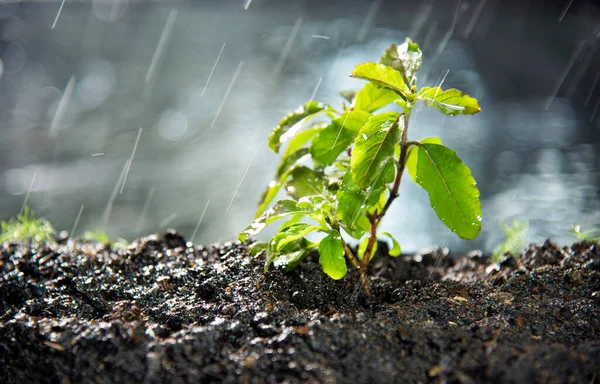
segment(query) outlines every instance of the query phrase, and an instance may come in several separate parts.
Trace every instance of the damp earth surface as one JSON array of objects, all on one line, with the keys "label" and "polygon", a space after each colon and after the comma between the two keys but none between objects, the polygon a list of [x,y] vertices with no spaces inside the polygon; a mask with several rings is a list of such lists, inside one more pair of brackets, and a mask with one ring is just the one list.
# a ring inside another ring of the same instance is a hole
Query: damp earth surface
[{"label": "damp earth surface", "polygon": [[250,255],[246,244],[194,245],[172,230],[164,234],[140,238],[124,249],[112,250],[109,245],[62,237],[55,243],[32,244],[25,242],[4,243],[0,247],[0,382],[7,383],[105,382],[114,383],[211,382],[291,382],[356,383],[427,382],[450,383],[493,382],[600,383],[600,246],[583,241],[563,248],[551,242],[531,245],[516,258],[506,257],[496,264],[478,250],[459,256],[437,248],[395,258],[383,257],[388,249],[382,242],[370,272],[373,296],[365,297],[353,272],[337,282],[324,275],[314,253],[293,272],[277,270],[262,274],[264,260]]}]

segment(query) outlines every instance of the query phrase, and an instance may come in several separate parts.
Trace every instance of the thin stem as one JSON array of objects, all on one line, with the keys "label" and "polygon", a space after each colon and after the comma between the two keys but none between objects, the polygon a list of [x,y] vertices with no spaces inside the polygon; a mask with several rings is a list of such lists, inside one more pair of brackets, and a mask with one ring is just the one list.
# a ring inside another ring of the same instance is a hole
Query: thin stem
[{"label": "thin stem", "polygon": [[381,211],[368,216],[371,223],[370,230],[370,235],[365,252],[361,261],[361,267],[359,271],[362,285],[364,286],[368,286],[367,274],[367,269],[377,238],[377,228],[383,218],[394,200],[399,196],[399,189],[406,162],[408,152],[409,144],[407,140],[408,134],[408,124],[410,113],[410,109],[407,109],[402,115],[404,124],[400,145],[400,154],[398,164],[398,168],[389,197]]}]

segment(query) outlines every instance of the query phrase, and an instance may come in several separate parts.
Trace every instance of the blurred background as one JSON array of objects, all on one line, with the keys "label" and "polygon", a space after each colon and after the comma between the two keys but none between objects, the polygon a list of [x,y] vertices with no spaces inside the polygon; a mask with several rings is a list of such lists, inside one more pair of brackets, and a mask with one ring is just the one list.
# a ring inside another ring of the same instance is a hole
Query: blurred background
[{"label": "blurred background", "polygon": [[132,238],[173,227],[198,244],[234,240],[253,217],[259,197],[274,174],[279,158],[267,148],[267,135],[283,115],[312,97],[338,107],[343,101],[337,91],[361,87],[364,82],[347,77],[356,63],[376,61],[387,46],[410,37],[425,51],[418,86],[442,84],[444,88],[456,87],[479,99],[483,111],[475,116],[444,117],[439,111],[419,108],[412,115],[411,139],[438,135],[471,167],[481,193],[484,217],[482,234],[472,242],[463,241],[443,226],[429,206],[426,193],[406,180],[381,229],[394,233],[406,252],[437,244],[458,251],[478,248],[488,251],[503,238],[500,222],[516,218],[529,220],[528,241],[542,241],[547,237],[570,244],[569,229],[574,223],[588,229],[600,223],[600,52],[600,6],[592,0],[536,1],[464,0],[384,1],[240,0],[174,2],[119,0],[18,2],[2,0],[0,4],[0,219],[17,215],[25,202],[60,229],[73,230],[78,237],[86,230],[107,230],[110,236]]}]

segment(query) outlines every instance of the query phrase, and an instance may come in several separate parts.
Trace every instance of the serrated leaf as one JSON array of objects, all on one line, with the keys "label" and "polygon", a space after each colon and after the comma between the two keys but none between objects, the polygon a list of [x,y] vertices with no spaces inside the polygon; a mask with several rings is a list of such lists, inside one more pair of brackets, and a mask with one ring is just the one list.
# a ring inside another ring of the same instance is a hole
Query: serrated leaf
[{"label": "serrated leaf", "polygon": [[289,142],[285,152],[282,157],[285,158],[289,156],[300,149],[310,140],[323,129],[328,125],[326,124],[315,124],[315,125],[296,134]]},{"label": "serrated leaf", "polygon": [[325,166],[330,165],[336,160],[338,156],[350,146],[359,131],[365,124],[371,115],[367,112],[361,111],[351,111],[343,114],[338,118],[335,119],[313,139],[310,150],[313,161],[320,166]]},{"label": "serrated leaf", "polygon": [[479,192],[470,170],[452,150],[442,145],[426,143],[418,146],[418,153],[416,171],[416,182],[428,192],[430,199],[430,203],[438,216],[447,227],[458,234],[462,239],[474,239],[481,230],[481,205],[479,199]]},{"label": "serrated leaf", "polygon": [[[362,260],[366,251],[370,237],[371,236],[366,236],[361,242],[359,245],[358,250],[358,256],[360,260]],[[378,243],[376,240],[374,244],[369,259],[370,262],[377,252],[378,248]]]},{"label": "serrated leaf", "polygon": [[399,243],[398,242],[390,233],[386,232],[382,232],[381,235],[388,237],[392,242],[392,249],[389,250],[388,254],[391,256],[396,257],[400,255],[401,253],[401,248]]},{"label": "serrated leaf", "polygon": [[319,226],[310,225],[306,223],[298,222],[300,223],[294,223],[285,227],[281,228],[278,233],[275,234],[269,244],[269,248],[270,247],[276,252],[281,252],[282,249],[290,243],[296,241],[305,236],[309,233],[314,231],[319,230]]},{"label": "serrated leaf", "polygon": [[287,272],[295,268],[310,252],[316,248],[319,244],[310,241],[305,238],[301,238],[290,243],[289,243],[278,252],[274,251],[270,245],[268,249],[266,261],[265,260],[264,272],[266,272],[271,264],[278,268],[284,267]]},{"label": "serrated leaf", "polygon": [[435,107],[447,115],[453,116],[459,114],[474,114],[481,111],[481,109],[476,99],[470,96],[464,94],[460,91],[456,89],[450,89],[445,91],[438,87],[423,87],[418,94],[418,98],[424,101],[426,105]]},{"label": "serrated leaf", "polygon": [[400,72],[393,68],[383,64],[369,63],[358,64],[349,76],[370,81],[376,86],[390,89],[406,99],[410,91],[407,85],[404,81]]},{"label": "serrated leaf", "polygon": [[[343,179],[340,189],[337,193],[337,198],[338,202],[337,211],[338,216],[348,229],[355,234],[358,230],[359,236],[351,235],[354,237],[361,237],[365,230],[364,226],[360,227],[358,225],[360,220],[364,217],[364,213],[372,207],[378,204],[381,195],[386,190],[386,186],[394,180],[395,172],[395,168],[392,162],[388,162],[377,172],[377,176],[372,186],[364,190],[357,186],[354,182],[350,173],[346,174]],[[369,226],[365,228],[368,230]]]},{"label": "serrated leaf", "polygon": [[381,64],[387,65],[399,71],[403,71],[411,86],[415,85],[416,81],[415,73],[420,69],[422,62],[422,53],[418,45],[407,38],[403,44],[399,45],[392,44],[384,53],[380,60]]},{"label": "serrated leaf", "polygon": [[321,111],[328,109],[332,110],[331,107],[317,101],[311,100],[306,103],[294,111],[287,114],[273,130],[269,136],[269,146],[274,152],[278,152],[281,145],[281,138],[285,133],[297,124],[302,122],[305,119]]},{"label": "serrated leaf", "polygon": [[383,163],[393,158],[394,152],[394,147],[400,142],[401,132],[398,122],[400,114],[395,112],[387,112],[371,116],[356,138],[354,147],[351,158],[351,172],[353,180],[360,188],[365,189],[372,185],[378,171]]},{"label": "serrated leaf", "polygon": [[[416,177],[418,157],[418,146],[411,146],[408,151],[407,159],[405,164],[405,168],[406,168],[412,180],[416,182]],[[419,141],[422,144],[428,143],[433,144],[443,145],[441,138],[437,137],[428,137],[430,138],[425,138]]]},{"label": "serrated leaf", "polygon": [[254,220],[244,231],[240,233],[238,237],[241,242],[245,241],[247,237],[255,236],[263,230],[266,226],[279,219],[291,215],[302,213],[309,213],[306,208],[299,207],[296,201],[288,199],[279,200],[279,201],[262,215]]},{"label": "serrated leaf", "polygon": [[319,257],[319,261],[325,273],[334,280],[338,280],[344,277],[347,273],[347,268],[346,261],[344,257],[344,250],[339,233],[331,234],[322,239],[318,248],[320,256]]},{"label": "serrated leaf", "polygon": [[370,82],[365,84],[363,88],[359,91],[354,100],[353,109],[361,111],[372,112],[400,98],[397,93],[387,88],[378,87]]},{"label": "serrated leaf", "polygon": [[290,175],[290,178],[286,185],[286,192],[296,200],[304,196],[324,194],[326,188],[325,183],[325,177],[323,172],[314,170],[304,166],[293,169]]}]

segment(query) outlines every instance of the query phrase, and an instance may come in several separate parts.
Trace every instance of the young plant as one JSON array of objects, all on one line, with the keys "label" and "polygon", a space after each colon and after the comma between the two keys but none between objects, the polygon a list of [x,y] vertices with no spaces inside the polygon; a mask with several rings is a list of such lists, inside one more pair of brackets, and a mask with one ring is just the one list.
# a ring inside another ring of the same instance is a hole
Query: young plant
[{"label": "young plant", "polygon": [[511,254],[511,256],[516,257],[521,249],[526,245],[526,236],[529,229],[529,222],[525,219],[514,219],[511,224],[501,223],[505,237],[504,241],[497,245],[492,252],[492,261],[497,262],[507,253]]},{"label": "young plant", "polygon": [[28,240],[38,242],[52,241],[56,232],[49,221],[43,218],[35,218],[34,212],[27,206],[25,206],[21,215],[20,213],[17,217],[10,218],[9,221],[2,221],[0,224],[3,232],[0,235],[0,242],[11,241],[21,241]]},{"label": "young plant", "polygon": [[[398,256],[401,251],[399,243],[388,232],[378,233],[378,227],[398,193],[405,168],[413,180],[428,192],[431,205],[444,224],[463,239],[474,239],[481,230],[481,207],[475,181],[469,169],[456,154],[435,137],[414,141],[408,139],[410,117],[415,104],[421,102],[447,115],[474,114],[480,111],[477,100],[455,89],[444,90],[439,87],[424,87],[418,90],[416,74],[421,66],[422,53],[417,44],[408,39],[403,44],[389,46],[377,64],[370,62],[357,65],[349,76],[368,81],[358,93],[343,92],[343,96],[351,102],[350,106],[343,105],[339,111],[328,105],[312,100],[285,116],[269,135],[269,148],[279,153],[283,143],[288,142],[274,179],[261,197],[255,220],[238,236],[241,241],[256,235],[267,226],[280,219],[288,218],[268,243],[254,243],[251,247],[253,253],[266,250],[265,272],[271,264],[291,270],[314,249],[318,249],[323,271],[333,279],[340,279],[347,274],[347,260],[357,271],[364,291],[370,295],[367,267],[376,252],[378,235],[388,237],[393,245],[389,255]],[[343,233],[361,242],[355,255],[348,245]],[[269,208],[273,200],[283,187],[290,198],[278,201]],[[375,112],[389,105],[399,105],[401,112]],[[318,241],[309,240],[306,236],[317,231],[324,236]],[[326,119],[326,124],[316,118]]]},{"label": "young plant", "polygon": [[586,241],[596,243],[600,243],[600,228],[597,229],[585,230],[582,229],[581,225],[577,224],[578,225],[573,225],[570,231],[570,235],[579,241]]}]

